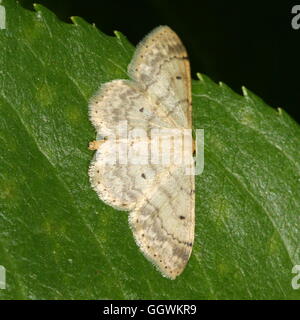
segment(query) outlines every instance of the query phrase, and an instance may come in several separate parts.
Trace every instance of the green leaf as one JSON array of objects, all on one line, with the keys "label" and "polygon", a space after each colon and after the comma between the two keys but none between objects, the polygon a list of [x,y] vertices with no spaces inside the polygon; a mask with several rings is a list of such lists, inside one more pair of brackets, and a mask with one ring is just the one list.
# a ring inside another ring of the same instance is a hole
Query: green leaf
[{"label": "green leaf", "polygon": [[7,299],[300,299],[300,290],[294,290],[291,285],[293,265],[300,264],[299,232],[300,184],[300,128],[283,110],[274,110],[244,88],[244,97],[236,94],[223,84],[217,85],[204,76],[193,82],[193,128],[205,128],[205,166],[203,174],[196,177],[196,238],[192,256],[184,273],[174,281],[163,278],[143,256],[136,245],[127,223],[127,213],[117,211],[99,201],[96,194],[90,187],[87,173],[92,154],[87,148],[89,141],[95,139],[95,133],[88,119],[87,104],[89,99],[102,83],[115,79],[127,78],[126,69],[134,51],[133,47],[120,32],[110,38],[80,18],[72,18],[73,24],[61,23],[50,11],[39,5],[35,5],[36,12],[25,10],[12,0],[1,2],[6,10],[6,30],[0,30],[0,262],[7,270],[6,290],[0,290],[0,298]]}]

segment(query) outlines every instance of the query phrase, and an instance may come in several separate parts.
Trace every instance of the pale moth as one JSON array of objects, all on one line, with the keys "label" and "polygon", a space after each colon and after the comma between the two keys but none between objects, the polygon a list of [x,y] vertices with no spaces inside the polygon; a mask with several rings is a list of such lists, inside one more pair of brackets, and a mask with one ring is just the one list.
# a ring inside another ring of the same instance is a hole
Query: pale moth
[{"label": "pale moth", "polygon": [[[136,242],[145,256],[168,278],[175,279],[184,269],[190,257],[194,240],[195,214],[195,184],[193,172],[194,162],[178,161],[179,155],[178,150],[183,150],[183,160],[192,159],[193,143],[191,131],[192,125],[191,84],[190,68],[186,50],[176,33],[166,26],[161,26],[156,28],[144,38],[137,47],[133,58],[128,67],[128,74],[132,80],[114,80],[104,84],[90,101],[89,106],[90,119],[97,132],[97,140],[90,143],[90,150],[97,150],[89,168],[90,182],[100,199],[116,209],[129,211],[129,223]],[[166,132],[170,129],[180,133],[173,141],[170,154],[176,161],[159,161],[167,153],[162,141]],[[181,147],[176,149],[174,145],[179,136],[184,138]],[[127,135],[119,132],[120,123],[126,123]],[[144,135],[136,133],[135,129],[143,130]],[[131,161],[134,157],[140,159],[140,162]],[[124,160],[115,155],[124,155]],[[187,167],[191,169],[187,175]],[[153,141],[160,141],[157,145]],[[154,149],[149,150],[153,144]]]}]

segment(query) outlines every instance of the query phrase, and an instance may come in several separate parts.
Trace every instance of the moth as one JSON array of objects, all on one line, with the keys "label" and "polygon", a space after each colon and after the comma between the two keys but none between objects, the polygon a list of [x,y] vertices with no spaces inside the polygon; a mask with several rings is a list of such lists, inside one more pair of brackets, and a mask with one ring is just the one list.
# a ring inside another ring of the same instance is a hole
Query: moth
[{"label": "moth", "polygon": [[[161,139],[168,137],[164,132],[173,131],[179,133],[177,137],[173,136],[170,154],[176,160],[181,156],[182,160],[191,159],[194,151],[192,137],[192,110],[190,66],[186,50],[177,34],[167,26],[158,26],[140,42],[128,67],[128,74],[131,80],[113,80],[102,85],[89,104],[89,117],[97,133],[97,139],[90,143],[89,149],[96,151],[89,169],[90,184],[103,202],[119,210],[129,211],[129,223],[136,242],[142,252],[158,269],[166,277],[174,279],[182,273],[190,257],[194,240],[195,216],[195,179],[192,173],[194,165],[192,159],[188,164],[184,161],[159,161],[167,152]],[[124,121],[132,135],[117,130]],[[131,160],[138,154],[143,161],[134,164]],[[131,155],[126,159],[115,159],[118,152],[126,156]],[[140,135],[131,133],[138,128],[145,133]],[[183,137],[182,142],[177,149],[173,145]],[[148,152],[151,145],[155,145],[154,151]],[[191,171],[187,174],[187,166]]]}]

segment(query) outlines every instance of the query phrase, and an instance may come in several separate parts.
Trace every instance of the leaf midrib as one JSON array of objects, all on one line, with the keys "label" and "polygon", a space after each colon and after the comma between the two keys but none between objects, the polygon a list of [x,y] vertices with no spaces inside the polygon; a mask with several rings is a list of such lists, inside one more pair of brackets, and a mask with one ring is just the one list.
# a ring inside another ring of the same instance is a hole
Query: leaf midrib
[{"label": "leaf midrib", "polygon": [[[53,172],[53,176],[55,176],[57,180],[61,185],[66,194],[72,201],[70,201],[70,205],[77,215],[83,222],[84,227],[85,227],[95,240],[98,244],[100,249],[104,252],[104,248],[103,246],[93,231],[88,227],[89,225],[86,221],[86,219],[79,212],[77,208],[74,204],[75,203],[75,199],[73,195],[70,191],[68,187],[57,172],[54,165],[51,161],[47,156],[41,149],[33,134],[30,131],[24,123],[22,118],[18,112],[13,108],[12,104],[7,98],[3,96],[3,98],[6,102],[7,104],[13,111],[17,117],[30,138],[31,138],[38,151],[51,167]],[[111,270],[116,274],[114,269],[111,260],[107,254],[106,258],[109,262],[111,266]],[[124,299],[126,298],[124,288],[123,290],[123,287],[119,289],[121,289]]]}]

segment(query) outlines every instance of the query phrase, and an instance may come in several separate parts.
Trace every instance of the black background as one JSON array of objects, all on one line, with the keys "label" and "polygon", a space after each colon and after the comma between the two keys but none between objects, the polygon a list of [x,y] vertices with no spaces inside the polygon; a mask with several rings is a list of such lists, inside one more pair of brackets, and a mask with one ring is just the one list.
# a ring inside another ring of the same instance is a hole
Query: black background
[{"label": "black background", "polygon": [[291,11],[294,4],[300,4],[300,0],[291,2],[285,0],[275,1],[234,1],[230,0],[218,1],[200,0],[196,1],[188,0],[142,0],[138,1],[100,0],[19,0],[24,7],[32,9],[32,3],[37,2],[44,5],[51,10],[62,20],[70,22],[69,16],[80,16],[90,23],[95,23],[98,28],[107,34],[112,35],[114,30],[120,31],[135,45],[152,29],[159,25],[168,25],[178,33],[187,48],[191,60],[192,76],[196,79],[196,72],[204,73],[214,80],[224,82],[237,92],[241,94],[241,86],[244,85],[272,106],[276,108],[281,107],[300,123],[300,87],[299,83],[300,69],[300,30],[295,30],[290,26],[293,15]]},{"label": "black background", "polygon": [[[208,318],[221,318],[240,319],[242,314],[246,314],[251,319],[255,318],[258,314],[262,317],[278,317],[282,318],[286,317],[286,309],[292,314],[298,314],[299,301],[289,301],[285,300],[279,301],[223,301],[207,301],[193,300],[177,301],[147,300],[129,301],[111,300],[69,301],[48,301],[50,300],[36,301],[31,300],[29,301],[0,301],[0,306],[2,314],[9,314],[11,318],[23,319],[27,317],[31,319],[40,319],[46,317],[52,319],[101,319],[137,319],[141,317],[144,319],[195,319]],[[176,314],[175,315],[157,314],[150,315],[146,312],[140,312],[133,318],[128,315],[103,315],[104,307],[109,307],[111,304],[118,307],[125,306],[137,307],[146,310],[149,305],[178,305],[185,304],[197,306],[197,313],[188,315]]]}]

